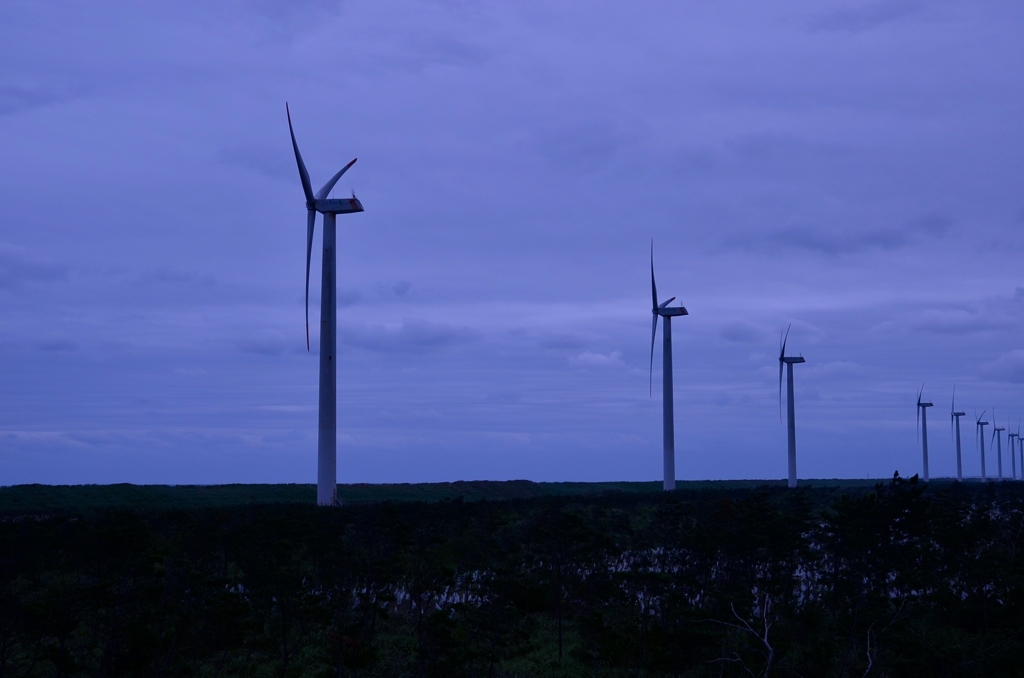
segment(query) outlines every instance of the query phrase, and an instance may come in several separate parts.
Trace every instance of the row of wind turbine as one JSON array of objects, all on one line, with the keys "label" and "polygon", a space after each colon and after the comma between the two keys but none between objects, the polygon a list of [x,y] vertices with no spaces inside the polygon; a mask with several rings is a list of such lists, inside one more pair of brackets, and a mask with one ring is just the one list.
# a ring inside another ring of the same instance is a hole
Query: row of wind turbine
[{"label": "row of wind turbine", "polygon": [[[993,430],[989,445],[995,449],[997,457],[997,479],[1004,480],[1003,461],[1002,433],[1008,429],[995,424],[995,412],[993,408],[993,423],[983,420],[989,410],[984,410],[979,416],[975,409],[975,442],[980,454],[981,479],[986,482],[987,476],[985,426],[993,425]],[[929,470],[927,424],[927,408],[934,405],[929,402],[923,402],[922,398],[924,385],[922,385],[917,397],[918,427],[918,439],[922,446],[923,467],[922,477],[925,482],[929,482]],[[955,403],[955,385],[954,385],[950,411],[951,433],[956,451],[957,482],[963,482],[963,471],[960,418],[967,415],[962,411],[957,411]],[[1020,455],[1021,478],[1024,478],[1024,441],[1018,424],[1018,431],[1007,434],[1008,449],[1011,463],[1011,478],[1017,479],[1017,454]]]},{"label": "row of wind turbine", "polygon": [[[336,215],[363,212],[363,206],[353,193],[352,198],[334,199],[329,197],[335,185],[357,160],[350,161],[315,193],[296,141],[289,108],[286,102],[286,116],[307,210],[306,266],[305,287],[306,343],[309,351],[309,279],[316,214],[322,214],[324,227],[321,290],[318,435],[318,466],[317,503],[321,505],[337,505],[336,449],[337,431],[336,292]],[[675,453],[671,318],[688,315],[684,306],[670,307],[674,297],[659,303],[655,277],[652,239],[651,246],[652,327],[650,363],[650,388],[653,389],[653,359],[659,316],[663,320],[663,488],[667,491],[675,490]],[[806,362],[802,356],[786,356],[786,349],[790,326],[780,338],[779,369],[779,392],[780,422],[782,418],[782,379],[785,370],[787,390],[788,486],[797,487],[795,412],[793,365]],[[917,398],[918,435],[922,446],[923,480],[929,482],[929,465],[927,427],[927,409],[934,404],[922,400],[923,384]],[[960,427],[960,418],[967,413],[955,411],[955,386],[950,418],[956,446],[958,480],[963,480]],[[1020,446],[1022,478],[1024,475],[1024,441],[1019,431],[1008,434],[1013,478],[1017,478],[1016,447]],[[980,450],[982,480],[987,479],[984,428],[990,422],[982,421],[984,413],[976,418],[976,437]],[[1003,479],[1002,456],[1002,427],[994,426],[992,440],[997,451],[997,470],[999,479]]]},{"label": "row of wind turbine", "polygon": [[[653,395],[653,357],[659,316],[663,319],[663,444],[663,490],[670,491],[675,489],[674,395],[673,380],[671,318],[689,314],[683,306],[669,307],[675,296],[659,303],[654,268],[652,239],[651,250],[652,322],[652,333],[650,351],[650,388]],[[785,352],[791,325],[780,338],[779,371],[779,396],[781,421],[783,369],[786,371],[787,387],[788,480],[788,487],[793,488],[797,487],[795,414],[793,365],[806,362],[802,356],[787,356]]]},{"label": "row of wind turbine", "polygon": [[[317,501],[319,505],[337,505],[337,451],[336,270],[336,215],[363,212],[363,206],[353,193],[352,198],[330,199],[330,194],[336,184],[357,160],[350,161],[315,193],[296,140],[289,109],[286,102],[286,113],[291,141],[303,191],[307,213],[305,305],[307,351],[310,347],[309,328],[309,282],[314,232],[317,212],[323,215],[323,238],[320,327]],[[666,491],[675,490],[675,454],[671,318],[688,315],[684,306],[670,307],[674,297],[659,303],[654,268],[652,239],[651,248],[652,324],[650,379],[653,389],[653,358],[659,317],[663,319],[663,486]],[[782,373],[785,364],[787,373],[788,454],[789,487],[797,485],[793,365],[805,362],[804,357],[785,356],[789,328],[780,340],[779,376],[780,420],[781,415]]]},{"label": "row of wind turbine", "polygon": [[[1017,467],[1017,455],[1020,454],[1021,466],[1021,478],[1024,478],[1024,439],[1021,435],[1019,422],[1016,432],[1007,433],[1007,446],[1011,463],[1011,479],[1018,480]],[[990,441],[990,447],[994,441],[997,458],[997,480],[1004,480],[1003,463],[1002,432],[1008,429],[996,426],[993,422],[993,431]],[[980,421],[987,411],[986,409],[978,419],[977,432],[977,441],[981,456],[981,477],[983,481],[988,479],[986,469],[986,461],[984,427],[989,423]],[[993,408],[992,415],[995,422],[995,412]]]}]

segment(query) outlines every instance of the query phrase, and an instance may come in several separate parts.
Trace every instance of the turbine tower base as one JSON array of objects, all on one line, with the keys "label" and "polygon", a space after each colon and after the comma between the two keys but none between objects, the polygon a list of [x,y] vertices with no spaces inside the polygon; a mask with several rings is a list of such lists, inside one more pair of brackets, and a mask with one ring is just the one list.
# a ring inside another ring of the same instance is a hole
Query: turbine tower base
[{"label": "turbine tower base", "polygon": [[335,297],[336,293],[336,215],[326,212],[324,219],[321,304],[319,402],[317,504],[323,506],[334,506],[339,504],[337,493],[336,456],[337,434],[336,385],[337,374]]}]

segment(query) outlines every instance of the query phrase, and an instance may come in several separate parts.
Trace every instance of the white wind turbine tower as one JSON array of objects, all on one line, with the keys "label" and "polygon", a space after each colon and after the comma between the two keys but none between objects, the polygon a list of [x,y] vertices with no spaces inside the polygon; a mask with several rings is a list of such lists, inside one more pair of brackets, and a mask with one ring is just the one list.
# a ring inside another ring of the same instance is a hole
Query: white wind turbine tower
[{"label": "white wind turbine tower", "polygon": [[317,193],[313,194],[311,182],[296,141],[287,104],[286,111],[291,139],[305,198],[307,211],[306,301],[306,328],[307,350],[309,350],[309,322],[308,318],[309,276],[314,228],[317,211],[324,215],[324,223],[321,290],[319,385],[317,505],[338,505],[336,463],[337,429],[336,292],[336,215],[364,211],[358,198],[329,199],[330,193],[341,176],[356,162],[355,158],[333,176]]},{"label": "white wind turbine tower", "polygon": [[1007,429],[996,426],[994,408],[993,410],[993,438],[997,444],[997,460],[998,480],[1002,481],[1003,477],[1002,469],[1001,446],[1001,440],[1002,438],[1001,433]]},{"label": "white wind turbine tower", "polygon": [[956,462],[957,460],[957,478],[958,482],[962,482],[963,478],[962,473],[961,442],[959,418],[967,413],[955,411],[955,386],[954,384],[953,397],[951,408],[951,423],[955,423]]},{"label": "white wind turbine tower", "polygon": [[924,482],[929,482],[929,465],[928,452],[927,429],[927,420],[926,416],[927,408],[934,405],[929,402],[922,402],[921,397],[923,393],[923,384],[917,398],[917,407],[919,434],[919,439],[922,443],[923,463],[923,477]]},{"label": "white wind turbine tower", "polygon": [[986,473],[985,447],[984,444],[984,427],[990,423],[982,420],[986,411],[983,411],[981,415],[976,418],[976,442],[980,442],[981,476],[982,481],[987,480]]},{"label": "white wind turbine tower", "polygon": [[652,311],[653,317],[650,367],[651,389],[653,382],[653,357],[656,332],[659,317],[664,318],[663,330],[663,491],[673,491],[675,487],[674,413],[671,329],[671,317],[688,315],[687,310],[681,306],[674,308],[668,306],[676,297],[672,297],[659,305],[655,280],[653,260],[653,240],[652,238],[651,252]]},{"label": "white wind turbine tower", "polygon": [[787,422],[788,444],[788,487],[793,488],[797,487],[795,424],[795,409],[794,394],[793,365],[806,362],[803,357],[789,357],[785,356],[786,345],[791,324],[781,339],[781,345],[779,357],[779,385],[780,419],[781,420],[782,378],[784,364],[786,368],[787,382]]}]

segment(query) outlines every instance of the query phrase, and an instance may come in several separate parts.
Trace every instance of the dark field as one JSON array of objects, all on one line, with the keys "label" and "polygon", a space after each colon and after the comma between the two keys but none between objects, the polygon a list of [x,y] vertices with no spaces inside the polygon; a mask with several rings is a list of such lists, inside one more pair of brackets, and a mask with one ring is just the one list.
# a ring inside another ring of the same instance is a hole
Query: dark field
[{"label": "dark field", "polygon": [[795,491],[759,482],[685,483],[674,493],[661,493],[656,483],[469,483],[342,487],[343,508],[314,508],[312,485],[0,487],[0,677],[28,676],[1024,676],[1024,570],[1016,553],[1024,531],[1024,484],[894,481],[819,481]]},{"label": "dark field", "polygon": [[[258,503],[315,503],[315,485],[286,484],[184,485],[180,486],[119,484],[62,486],[36,485],[0,486],[0,512],[103,508],[192,508],[240,505]],[[397,484],[355,484],[338,486],[339,497],[346,503],[364,503],[388,501],[433,501],[462,498],[467,501],[521,499],[549,496],[592,496],[610,492],[648,493],[661,491],[661,482],[538,483],[524,480],[511,481],[466,481],[446,483]],[[681,490],[714,489],[750,489],[758,487],[783,487],[786,481],[740,480],[736,481],[682,481],[677,484]],[[872,488],[879,480],[847,480],[825,479],[800,482],[818,488]]]}]

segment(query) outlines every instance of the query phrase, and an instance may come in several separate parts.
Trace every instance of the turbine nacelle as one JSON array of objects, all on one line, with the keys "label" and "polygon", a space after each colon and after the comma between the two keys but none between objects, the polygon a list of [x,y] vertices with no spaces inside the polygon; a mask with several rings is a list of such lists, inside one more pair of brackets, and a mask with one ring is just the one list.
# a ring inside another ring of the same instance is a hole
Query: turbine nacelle
[{"label": "turbine nacelle", "polygon": [[921,408],[928,407],[932,407],[934,403],[927,402],[923,402],[921,398],[922,398],[923,390],[924,386],[923,384],[919,391],[917,401],[917,407]]},{"label": "turbine nacelle", "polygon": [[780,352],[779,356],[780,368],[780,389],[781,387],[781,363],[792,364],[802,363],[806,362],[802,356],[792,357],[788,357],[785,355],[786,349],[786,345],[788,341],[788,335],[791,328],[791,323],[785,331],[784,335],[780,336]]},{"label": "turbine nacelle", "polygon": [[361,212],[365,211],[360,201],[354,196],[350,198],[336,199],[319,199],[315,200],[313,209],[318,212],[324,214],[343,214]]},{"label": "turbine nacelle", "polygon": [[665,317],[675,317],[688,315],[688,312],[685,307],[679,306],[681,307],[661,307],[652,310],[652,313],[658,316]]}]

